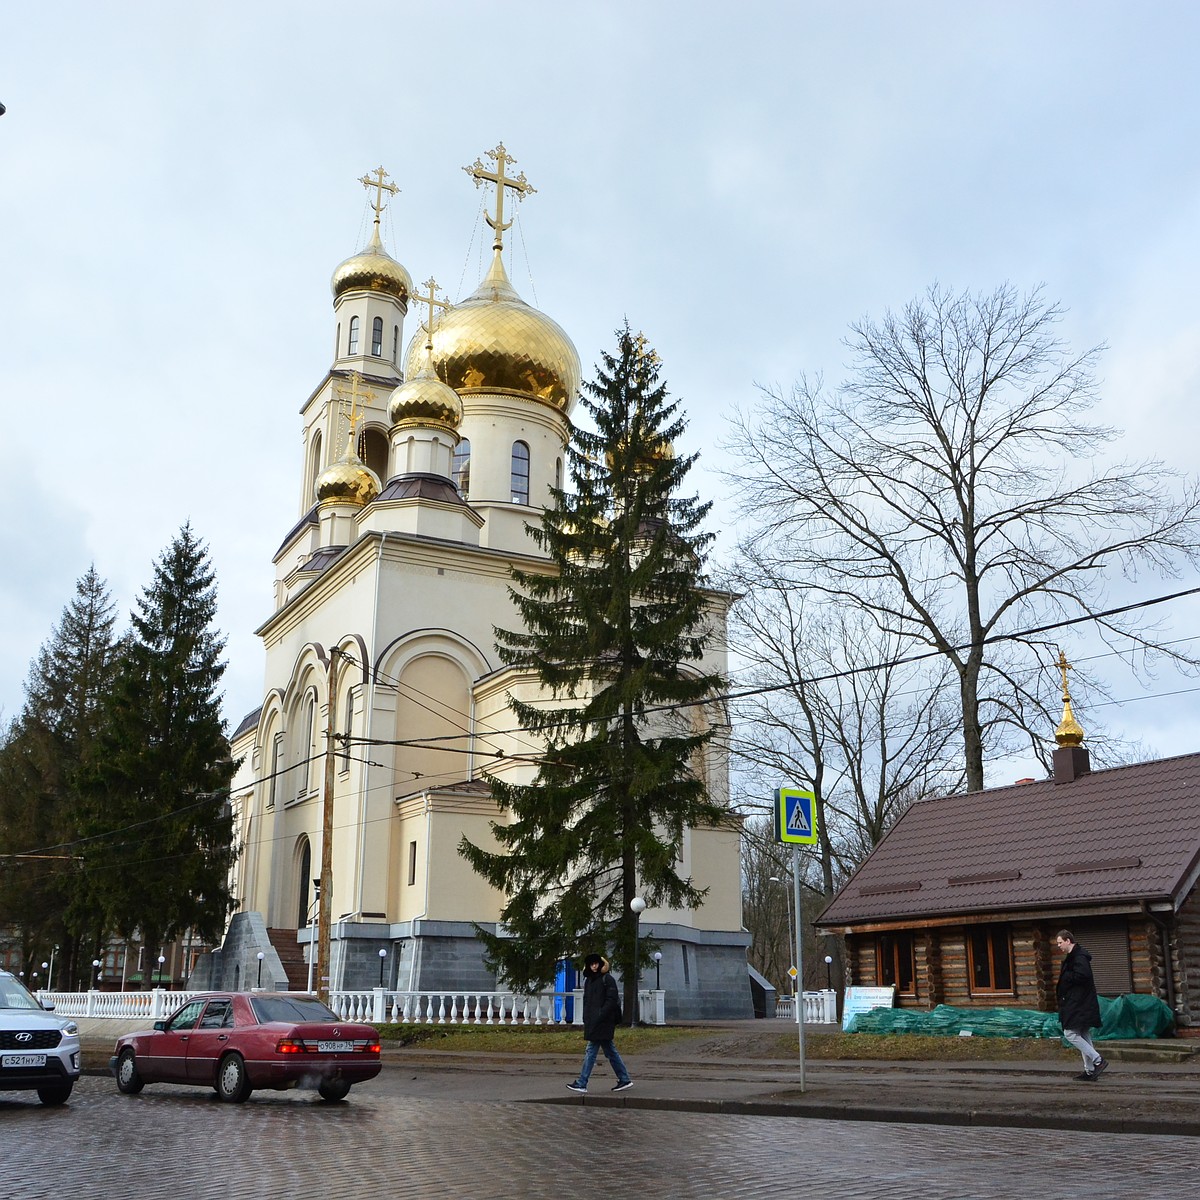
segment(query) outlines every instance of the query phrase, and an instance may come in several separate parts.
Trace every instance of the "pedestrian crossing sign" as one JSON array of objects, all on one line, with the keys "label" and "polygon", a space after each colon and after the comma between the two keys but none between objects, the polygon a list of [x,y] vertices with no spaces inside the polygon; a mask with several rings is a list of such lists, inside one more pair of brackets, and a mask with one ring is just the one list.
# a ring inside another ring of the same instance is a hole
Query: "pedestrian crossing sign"
[{"label": "pedestrian crossing sign", "polygon": [[779,843],[795,845],[815,845],[817,841],[817,826],[815,808],[815,797],[813,792],[792,788],[779,788],[775,794],[775,838]]}]

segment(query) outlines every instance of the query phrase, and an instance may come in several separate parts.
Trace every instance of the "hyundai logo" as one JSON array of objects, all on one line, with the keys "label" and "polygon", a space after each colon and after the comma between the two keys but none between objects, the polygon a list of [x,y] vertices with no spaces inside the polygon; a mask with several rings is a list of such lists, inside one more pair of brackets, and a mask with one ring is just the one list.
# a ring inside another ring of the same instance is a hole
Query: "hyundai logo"
[{"label": "hyundai logo", "polygon": [[30,1032],[18,1032],[15,1036],[15,1041],[20,1042],[31,1042],[33,1039],[33,1034]]}]

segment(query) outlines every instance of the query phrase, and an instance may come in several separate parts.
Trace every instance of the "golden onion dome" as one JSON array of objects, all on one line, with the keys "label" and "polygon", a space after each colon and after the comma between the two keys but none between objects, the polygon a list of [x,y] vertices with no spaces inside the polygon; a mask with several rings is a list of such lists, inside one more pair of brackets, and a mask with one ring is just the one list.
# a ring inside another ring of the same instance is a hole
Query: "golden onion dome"
[{"label": "golden onion dome", "polygon": [[342,262],[333,273],[330,286],[335,299],[352,290],[365,290],[382,292],[406,303],[413,287],[411,277],[405,267],[386,253],[380,240],[378,226],[376,225],[371,241],[365,249]]},{"label": "golden onion dome", "polygon": [[[531,397],[567,413],[572,408],[580,382],[579,356],[569,337],[556,322],[521,299],[509,282],[498,250],[486,278],[472,295],[446,312],[433,328],[432,366],[440,379],[457,393],[503,392]],[[426,345],[420,334],[411,341],[406,356],[406,375],[412,375],[420,369]]]},{"label": "golden onion dome", "polygon": [[347,504],[362,507],[374,500],[382,490],[379,478],[359,457],[354,448],[351,434],[342,458],[325,469],[318,477],[316,485],[316,498],[319,504]]},{"label": "golden onion dome", "polygon": [[457,430],[463,416],[463,408],[461,400],[455,391],[439,379],[428,361],[420,372],[395,389],[389,403],[389,418],[393,426],[408,421],[428,422]]}]

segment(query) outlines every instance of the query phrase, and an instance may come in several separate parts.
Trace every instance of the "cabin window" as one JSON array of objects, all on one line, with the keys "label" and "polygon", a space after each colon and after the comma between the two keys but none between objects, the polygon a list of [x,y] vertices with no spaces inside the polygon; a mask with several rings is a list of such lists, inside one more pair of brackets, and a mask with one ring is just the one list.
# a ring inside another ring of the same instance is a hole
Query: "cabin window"
[{"label": "cabin window", "polygon": [[912,933],[881,934],[877,941],[877,978],[881,986],[894,986],[898,995],[915,995],[915,951],[914,938]]},{"label": "cabin window", "polygon": [[1013,993],[1012,945],[1010,928],[1005,925],[984,925],[973,927],[968,931],[967,942],[969,965],[970,990],[973,995],[984,993]]}]

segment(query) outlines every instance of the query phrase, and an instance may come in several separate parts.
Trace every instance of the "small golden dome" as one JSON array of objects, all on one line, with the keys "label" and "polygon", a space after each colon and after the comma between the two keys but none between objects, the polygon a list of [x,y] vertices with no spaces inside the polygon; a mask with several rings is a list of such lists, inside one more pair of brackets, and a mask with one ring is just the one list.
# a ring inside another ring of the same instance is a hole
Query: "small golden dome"
[{"label": "small golden dome", "polygon": [[[521,299],[509,282],[498,251],[486,278],[472,295],[448,311],[433,328],[432,365],[438,377],[458,394],[485,392],[510,392],[534,398],[567,413],[572,408],[580,382],[580,359],[569,337],[556,322]],[[417,374],[425,354],[425,336],[419,333],[410,343],[406,358],[406,375]]]},{"label": "small golden dome", "polygon": [[403,265],[388,255],[382,245],[376,225],[371,241],[365,250],[348,258],[337,267],[331,279],[331,288],[335,299],[352,290],[366,290],[382,292],[401,301],[407,306],[407,301],[412,289],[411,277]]},{"label": "small golden dome", "polygon": [[456,392],[440,380],[428,362],[419,374],[397,387],[392,394],[389,404],[389,418],[393,426],[405,421],[429,422],[457,430],[463,416],[462,402]]},{"label": "small golden dome", "polygon": [[322,471],[316,482],[316,498],[319,504],[348,504],[362,507],[374,500],[382,490],[379,478],[355,453],[352,433],[342,458]]},{"label": "small golden dome", "polygon": [[1055,740],[1061,746],[1081,746],[1085,736],[1084,730],[1074,717],[1069,698],[1064,700],[1063,716],[1055,732]]}]

